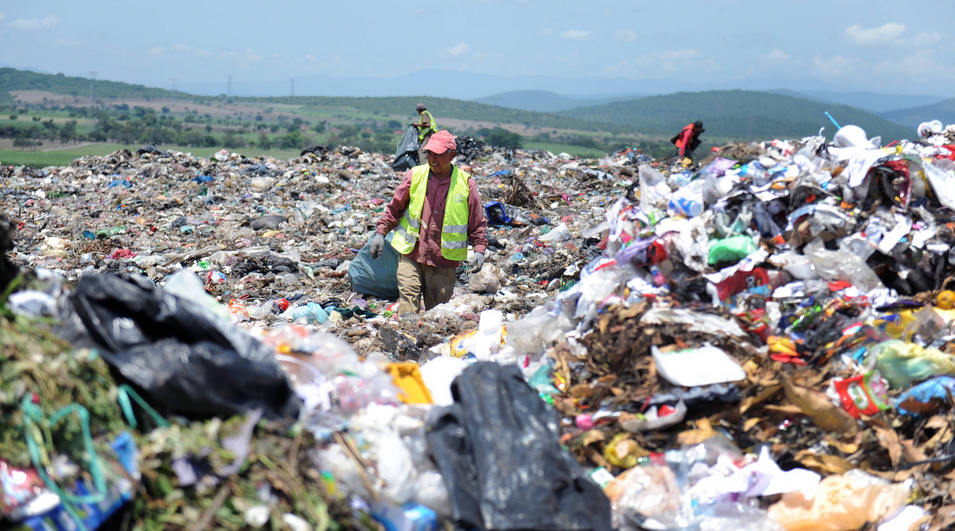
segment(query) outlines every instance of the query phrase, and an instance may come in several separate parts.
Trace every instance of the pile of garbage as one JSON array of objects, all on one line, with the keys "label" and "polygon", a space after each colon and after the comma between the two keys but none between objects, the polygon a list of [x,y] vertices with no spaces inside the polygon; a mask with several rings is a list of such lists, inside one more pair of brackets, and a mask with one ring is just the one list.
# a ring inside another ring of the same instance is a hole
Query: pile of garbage
[{"label": "pile of garbage", "polygon": [[207,159],[149,148],[78,159],[67,168],[0,167],[7,222],[0,224],[8,261],[0,261],[2,364],[0,371],[0,514],[20,529],[187,529],[218,528],[435,530],[446,525],[479,530],[553,529],[850,530],[948,529],[955,521],[955,332],[955,127],[925,126],[920,139],[883,145],[853,125],[839,128],[831,143],[821,136],[724,146],[698,164],[654,160],[631,148],[591,161],[538,151],[504,150],[473,144],[459,163],[477,178],[489,225],[487,262],[479,272],[461,267],[452,301],[412,317],[395,315],[396,254],[371,259],[367,248],[379,215],[400,180],[388,158],[353,149],[315,147],[288,162],[221,151]]}]

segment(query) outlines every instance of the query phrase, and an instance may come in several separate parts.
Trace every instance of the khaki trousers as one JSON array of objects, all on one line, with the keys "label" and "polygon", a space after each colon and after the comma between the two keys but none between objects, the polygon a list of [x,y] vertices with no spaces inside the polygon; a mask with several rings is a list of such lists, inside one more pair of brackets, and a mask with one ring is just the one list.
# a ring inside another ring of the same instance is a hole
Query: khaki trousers
[{"label": "khaki trousers", "polygon": [[419,160],[418,165],[424,165],[428,163],[427,156],[427,151],[424,149],[426,145],[433,133],[429,131],[421,142],[419,147],[418,154]]},{"label": "khaki trousers", "polygon": [[450,301],[456,281],[456,269],[439,268],[416,262],[405,255],[399,255],[397,275],[399,294],[399,315],[409,312],[418,313],[423,297],[426,310],[431,310],[434,306]]}]

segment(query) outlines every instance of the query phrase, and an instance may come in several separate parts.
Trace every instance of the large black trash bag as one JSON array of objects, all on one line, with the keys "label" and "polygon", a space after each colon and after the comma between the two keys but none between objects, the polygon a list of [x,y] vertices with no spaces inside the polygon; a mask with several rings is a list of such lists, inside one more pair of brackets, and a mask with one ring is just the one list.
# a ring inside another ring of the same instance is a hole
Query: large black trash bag
[{"label": "large black trash bag", "polygon": [[560,448],[558,416],[524,380],[519,369],[514,365],[502,366],[495,363],[480,362],[472,365],[453,381],[451,390],[456,404],[435,411],[429,423],[428,442],[451,495],[453,517],[460,523],[483,531],[508,530],[611,530],[611,504],[598,485],[593,482],[571,455]]},{"label": "large black trash bag", "polygon": [[84,327],[86,332],[105,360],[127,380],[143,391],[148,401],[161,412],[195,418],[225,416],[260,408],[267,418],[297,417],[300,403],[271,349],[247,333],[214,316],[206,309],[167,293],[144,277],[112,274],[90,274],[82,277],[69,296],[70,308],[74,314],[63,321]]},{"label": "large black trash bag", "polygon": [[9,261],[7,254],[14,246],[13,242],[15,231],[16,223],[9,220],[5,214],[0,214],[0,292],[6,289],[8,285],[19,273],[18,267]]},{"label": "large black trash bag", "polygon": [[409,125],[400,142],[395,154],[395,159],[392,165],[393,170],[397,173],[405,171],[419,164],[418,157],[418,151],[420,147],[418,137],[419,133],[415,126]]}]

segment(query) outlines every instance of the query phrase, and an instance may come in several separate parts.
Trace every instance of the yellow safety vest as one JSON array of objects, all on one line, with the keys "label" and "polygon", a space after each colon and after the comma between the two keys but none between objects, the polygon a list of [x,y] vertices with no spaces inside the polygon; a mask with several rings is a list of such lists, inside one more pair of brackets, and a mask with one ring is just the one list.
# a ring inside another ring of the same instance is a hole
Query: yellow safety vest
[{"label": "yellow safety vest", "polygon": [[[468,198],[470,190],[468,181],[472,177],[466,172],[453,167],[445,208],[441,240],[441,253],[444,258],[454,261],[463,261],[467,259],[467,233],[469,218]],[[401,254],[410,254],[418,240],[420,224],[427,188],[430,169],[427,164],[413,167],[410,191],[410,202],[399,220],[391,244]]]},{"label": "yellow safety vest", "polygon": [[433,134],[438,131],[435,121],[430,113],[426,110],[422,112],[422,113],[419,119],[419,124],[423,123],[424,116],[426,113],[429,118],[430,122],[430,128],[426,129],[419,129],[419,144],[429,132]]}]

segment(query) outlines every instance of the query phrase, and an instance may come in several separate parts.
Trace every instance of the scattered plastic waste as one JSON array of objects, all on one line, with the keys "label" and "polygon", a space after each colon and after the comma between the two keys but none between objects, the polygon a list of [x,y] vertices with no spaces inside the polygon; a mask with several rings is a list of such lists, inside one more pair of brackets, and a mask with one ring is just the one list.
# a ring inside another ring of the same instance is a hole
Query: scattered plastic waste
[{"label": "scattered plastic waste", "polygon": [[17,526],[55,517],[66,528],[93,527],[125,505],[135,519],[166,528],[412,529],[698,529],[702,530],[903,529],[920,520],[942,528],[951,524],[949,464],[955,370],[955,127],[926,122],[915,140],[869,138],[863,129],[845,123],[834,135],[725,144],[698,162],[653,159],[631,147],[590,161],[537,150],[503,150],[461,137],[458,164],[467,166],[483,196],[489,244],[483,269],[460,268],[452,300],[424,313],[397,315],[397,254],[389,244],[377,260],[368,251],[376,221],[404,169],[417,157],[416,135],[391,158],[353,148],[314,146],[285,161],[221,151],[207,159],[151,147],[83,158],[64,168],[1,167],[6,217],[0,220],[3,357],[0,398],[6,418],[0,450],[0,512]]}]

